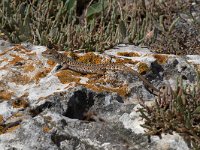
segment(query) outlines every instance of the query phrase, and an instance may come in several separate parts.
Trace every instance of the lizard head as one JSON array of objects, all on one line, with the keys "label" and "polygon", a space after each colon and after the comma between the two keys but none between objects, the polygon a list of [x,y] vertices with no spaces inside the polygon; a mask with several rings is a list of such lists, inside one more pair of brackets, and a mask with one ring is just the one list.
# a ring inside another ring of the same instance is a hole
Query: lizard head
[{"label": "lizard head", "polygon": [[60,57],[59,56],[60,54],[54,49],[47,49],[46,51],[42,52],[42,56],[47,58],[58,63],[60,63],[59,59]]}]

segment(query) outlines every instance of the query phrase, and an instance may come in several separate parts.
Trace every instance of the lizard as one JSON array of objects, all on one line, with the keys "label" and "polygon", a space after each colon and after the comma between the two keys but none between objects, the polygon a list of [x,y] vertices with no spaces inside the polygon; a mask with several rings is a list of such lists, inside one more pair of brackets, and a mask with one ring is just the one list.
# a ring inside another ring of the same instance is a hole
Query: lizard
[{"label": "lizard", "polygon": [[127,73],[131,73],[136,76],[142,81],[143,81],[145,85],[149,87],[152,91],[153,93],[157,92],[156,93],[157,96],[159,92],[160,94],[160,90],[155,87],[144,77],[136,71],[127,66],[126,66],[122,64],[113,63],[101,64],[87,64],[80,62],[77,61],[61,53],[60,53],[53,48],[51,49],[47,48],[47,50],[43,52],[42,51],[42,56],[43,56],[61,65],[62,66],[61,70],[68,69],[79,73],[88,74],[92,74],[105,75],[105,72],[108,71],[119,71]]}]

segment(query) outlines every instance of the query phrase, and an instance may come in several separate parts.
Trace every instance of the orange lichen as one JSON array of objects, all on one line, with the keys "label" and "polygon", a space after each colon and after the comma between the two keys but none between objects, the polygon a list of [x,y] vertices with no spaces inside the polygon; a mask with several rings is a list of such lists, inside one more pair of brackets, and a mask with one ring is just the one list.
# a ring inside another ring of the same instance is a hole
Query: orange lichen
[{"label": "orange lichen", "polygon": [[50,71],[50,69],[49,68],[45,68],[44,70],[37,72],[33,78],[35,80],[36,80],[37,83],[40,79],[45,77]]},{"label": "orange lichen", "polygon": [[[86,55],[80,56],[77,60],[77,61],[85,63],[97,64],[101,64],[102,62],[102,57],[98,56],[100,55],[95,55],[94,53],[90,52],[88,53],[84,54]],[[108,62],[103,62],[106,63]]]},{"label": "orange lichen", "polygon": [[131,57],[139,57],[141,55],[135,52],[119,52],[116,54],[120,56]]},{"label": "orange lichen", "polygon": [[4,120],[2,115],[0,115],[0,124],[2,124]]},{"label": "orange lichen", "polygon": [[46,125],[45,126],[44,125],[42,129],[43,131],[43,132],[47,133],[52,129],[50,128]]},{"label": "orange lichen", "polygon": [[121,59],[117,58],[115,63],[126,64],[124,63],[133,64],[137,64],[138,62],[139,61],[134,61],[130,59],[125,58]]},{"label": "orange lichen", "polygon": [[26,108],[28,105],[28,101],[27,101],[23,99],[18,99],[14,101],[13,102],[12,104],[13,108]]},{"label": "orange lichen", "polygon": [[13,126],[9,128],[5,131],[6,133],[15,131],[17,129],[21,126],[19,125],[15,125],[17,126]]},{"label": "orange lichen", "polygon": [[163,64],[167,62],[168,58],[168,56],[166,55],[159,54],[155,54],[153,55],[155,59],[156,59],[158,63]]},{"label": "orange lichen", "polygon": [[5,83],[5,79],[3,82],[1,79],[0,84],[0,92],[4,90],[9,88],[7,84],[7,80]]},{"label": "orange lichen", "polygon": [[56,73],[56,75],[59,79],[62,84],[65,84],[71,82],[77,82],[77,84],[80,80],[81,79],[75,76],[80,74],[77,73],[69,70],[61,70],[63,71],[58,71],[60,72]]},{"label": "orange lichen", "polygon": [[3,58],[0,62],[0,63],[4,62],[8,62],[8,58]]},{"label": "orange lichen", "polygon": [[3,91],[5,90],[1,91],[0,92],[0,99],[6,100],[10,100],[12,96],[12,93],[8,91]]},{"label": "orange lichen", "polygon": [[24,67],[24,71],[27,72],[31,72],[35,70],[35,68],[33,64],[29,64],[25,66]]},{"label": "orange lichen", "polygon": [[12,113],[12,117],[11,115],[10,117],[6,119],[6,121],[11,122],[13,122],[14,119],[15,121],[18,117],[18,119],[22,118],[25,114],[22,112],[17,112],[13,114]]},{"label": "orange lichen", "polygon": [[[114,78],[115,79],[106,79],[105,80],[106,76],[100,76],[95,74],[93,75],[87,75],[88,79],[89,79],[86,84],[83,85],[85,86],[88,88],[97,92],[104,92],[102,91],[114,92],[118,93],[121,96],[126,96],[128,93],[128,85],[124,85],[122,81],[119,81]],[[103,85],[108,85],[106,84],[110,84],[110,86],[105,86]],[[82,85],[84,84],[80,84]]]},{"label": "orange lichen", "polygon": [[29,83],[31,81],[29,76],[25,75],[17,74],[18,73],[14,74],[13,75],[9,80],[11,82],[15,82],[15,83],[24,85]]},{"label": "orange lichen", "polygon": [[0,135],[4,133],[5,131],[4,132],[4,128],[1,124],[0,127]]},{"label": "orange lichen", "polygon": [[39,60],[35,62],[34,62],[36,66],[40,66],[38,65],[43,66],[43,62]]},{"label": "orange lichen", "polygon": [[9,64],[13,64],[11,65],[18,63],[16,62],[20,62],[24,60],[24,59],[19,56],[12,54],[10,54],[13,58],[14,56],[13,60],[9,61],[11,63]]},{"label": "orange lichen", "polygon": [[49,66],[55,66],[56,64],[54,61],[50,60],[48,60],[47,63]]},{"label": "orange lichen", "polygon": [[[5,63],[4,66],[3,64],[1,68],[0,66],[0,70],[7,69],[8,66],[9,68],[9,63]],[[4,62],[8,62],[8,58],[3,58],[0,62],[0,64]]]},{"label": "orange lichen", "polygon": [[102,91],[115,92],[117,93],[121,96],[127,96],[128,92],[128,86],[126,85],[122,86],[119,88],[113,88],[111,87],[99,86],[100,85],[96,86],[93,84],[86,84],[85,86],[88,88],[97,92],[104,92]]},{"label": "orange lichen", "polygon": [[15,113],[11,116],[16,117],[22,117],[24,114],[22,112],[18,112],[16,113]]},{"label": "orange lichen", "polygon": [[16,123],[11,124],[13,123],[3,124],[1,124],[0,127],[0,134],[2,134],[15,131],[16,129],[20,127],[20,125],[17,121]]},{"label": "orange lichen", "polygon": [[140,74],[146,73],[146,72],[150,70],[147,64],[145,63],[140,62],[138,66],[138,70]]}]

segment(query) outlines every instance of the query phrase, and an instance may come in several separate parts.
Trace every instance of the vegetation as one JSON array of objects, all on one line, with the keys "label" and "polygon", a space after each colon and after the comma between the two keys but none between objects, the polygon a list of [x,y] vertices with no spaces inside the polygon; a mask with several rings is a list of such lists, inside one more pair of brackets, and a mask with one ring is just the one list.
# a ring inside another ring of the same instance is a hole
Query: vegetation
[{"label": "vegetation", "polygon": [[166,133],[173,134],[174,131],[178,133],[183,136],[189,147],[191,147],[195,149],[200,149],[200,91],[200,82],[193,86],[194,87],[184,86],[182,82],[181,82],[177,84],[177,88],[173,91],[169,85],[164,91],[163,95],[159,95],[158,99],[155,101],[156,105],[152,107],[149,107],[145,105],[143,101],[141,102],[142,108],[138,110],[141,114],[141,118],[145,119],[145,123],[142,126],[147,129],[147,130],[146,134],[150,137],[152,135],[157,135],[161,137],[161,133]]},{"label": "vegetation", "polygon": [[120,0],[30,0],[2,0],[0,3],[0,26],[1,36],[8,39],[12,42],[18,43],[26,41],[36,44],[47,45],[48,41],[61,47],[67,50],[82,49],[89,51],[102,51],[119,43],[143,44],[159,52],[180,54],[191,53],[198,53],[200,46],[199,36],[200,24],[199,19],[200,15],[199,4],[193,0],[190,1],[180,0],[175,1],[171,0],[164,1],[156,0],[149,1],[148,3],[144,0],[134,0],[130,1]]}]

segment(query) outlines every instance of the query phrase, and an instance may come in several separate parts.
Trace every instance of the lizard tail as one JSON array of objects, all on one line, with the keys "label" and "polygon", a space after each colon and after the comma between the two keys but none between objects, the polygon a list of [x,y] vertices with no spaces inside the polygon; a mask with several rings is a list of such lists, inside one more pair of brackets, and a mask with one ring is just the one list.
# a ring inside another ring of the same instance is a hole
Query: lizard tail
[{"label": "lizard tail", "polygon": [[131,69],[132,68],[128,68],[128,71],[132,73],[134,75],[138,76],[138,77],[142,82],[143,80],[143,83],[151,89],[154,94],[158,95],[160,92],[160,90],[155,87],[153,86],[155,85],[153,85],[144,77],[136,71]]}]

